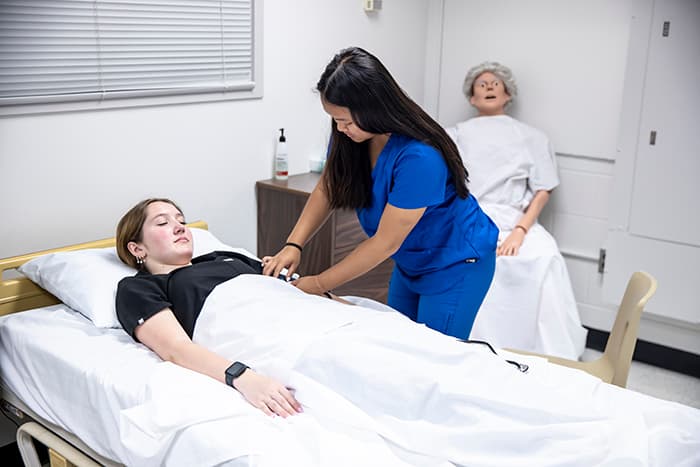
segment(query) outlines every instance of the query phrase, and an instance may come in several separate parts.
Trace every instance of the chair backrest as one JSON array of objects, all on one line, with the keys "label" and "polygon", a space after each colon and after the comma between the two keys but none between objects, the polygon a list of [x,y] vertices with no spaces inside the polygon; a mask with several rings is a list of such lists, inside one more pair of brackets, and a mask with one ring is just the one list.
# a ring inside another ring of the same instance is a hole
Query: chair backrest
[{"label": "chair backrest", "polygon": [[614,374],[611,383],[625,388],[634,350],[636,345],[638,330],[642,312],[647,302],[653,295],[657,288],[657,282],[655,278],[646,272],[639,271],[633,273],[628,283],[616,316],[614,324],[605,347],[604,356],[613,366]]}]

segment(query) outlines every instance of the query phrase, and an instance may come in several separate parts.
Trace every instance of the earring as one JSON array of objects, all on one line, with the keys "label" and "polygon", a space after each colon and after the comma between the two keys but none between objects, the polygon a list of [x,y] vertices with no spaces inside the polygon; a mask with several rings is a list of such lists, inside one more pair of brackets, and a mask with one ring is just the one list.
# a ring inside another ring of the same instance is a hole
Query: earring
[{"label": "earring", "polygon": [[139,265],[143,265],[144,263],[145,262],[143,257],[137,256],[136,259],[136,264]]}]

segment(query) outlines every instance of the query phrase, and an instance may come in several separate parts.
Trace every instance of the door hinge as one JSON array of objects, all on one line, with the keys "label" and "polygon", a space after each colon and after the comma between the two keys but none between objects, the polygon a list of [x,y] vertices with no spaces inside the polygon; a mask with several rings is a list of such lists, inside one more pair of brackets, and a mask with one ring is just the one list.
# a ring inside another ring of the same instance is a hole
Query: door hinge
[{"label": "door hinge", "polygon": [[605,271],[606,250],[607,249],[600,249],[599,251],[598,266],[598,273],[604,273]]},{"label": "door hinge", "polygon": [[668,37],[669,36],[670,26],[670,21],[664,21],[663,26],[662,36],[664,37]]},{"label": "door hinge", "polygon": [[650,133],[649,144],[651,145],[655,145],[656,141],[657,132],[654,130],[653,129]]}]

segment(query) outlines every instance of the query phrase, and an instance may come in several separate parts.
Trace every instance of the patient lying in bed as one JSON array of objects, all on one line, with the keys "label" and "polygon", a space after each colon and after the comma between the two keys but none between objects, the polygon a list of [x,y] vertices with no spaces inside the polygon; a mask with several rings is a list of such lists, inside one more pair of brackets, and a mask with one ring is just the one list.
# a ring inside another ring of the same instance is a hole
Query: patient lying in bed
[{"label": "patient lying in bed", "polygon": [[[668,465],[669,458],[689,464],[700,460],[700,412],[671,403],[656,401],[603,383],[587,374],[537,361],[526,374],[485,347],[463,343],[408,320],[403,315],[352,307],[302,292],[291,284],[258,274],[246,260],[234,265],[222,260],[200,273],[205,277],[228,277],[173,298],[188,285],[175,279],[182,273],[193,274],[191,236],[177,207],[168,200],[146,200],[124,217],[117,232],[117,249],[124,262],[146,268],[146,272],[120,282],[116,310],[125,330],[165,359],[235,387],[255,408],[285,417],[302,412],[303,405],[326,424],[342,425],[348,433],[374,433],[386,441],[408,465],[509,465],[526,459],[533,465]],[[139,429],[130,431],[133,436],[172,442],[173,433],[194,423],[190,414],[167,397],[153,397],[140,411],[137,407],[127,419]],[[202,310],[179,311],[180,303],[196,303]],[[167,422],[153,423],[153,414],[167,414]],[[208,412],[211,420],[222,416],[216,406]],[[151,285],[134,287],[135,281],[146,281]],[[139,306],[138,294],[148,295]],[[198,410],[197,421],[207,418]],[[159,387],[157,378],[148,384]]]}]

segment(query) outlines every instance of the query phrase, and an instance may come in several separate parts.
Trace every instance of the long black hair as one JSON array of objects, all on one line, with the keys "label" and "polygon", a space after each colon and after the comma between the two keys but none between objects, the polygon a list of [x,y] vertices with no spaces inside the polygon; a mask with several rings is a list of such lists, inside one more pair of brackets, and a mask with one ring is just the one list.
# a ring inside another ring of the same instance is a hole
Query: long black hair
[{"label": "long black hair", "polygon": [[[317,89],[325,101],[335,105],[348,108],[356,125],[364,131],[375,134],[396,133],[424,142],[440,151],[452,175],[457,195],[465,199],[469,193],[467,186],[468,173],[455,144],[442,127],[414,102],[401,88],[381,62],[373,55],[357,46],[339,51],[327,66],[317,84]],[[332,119],[332,132],[325,174],[325,189],[332,208],[356,208],[367,207],[371,202],[371,166],[368,142],[356,143],[338,130],[336,122]]]}]

